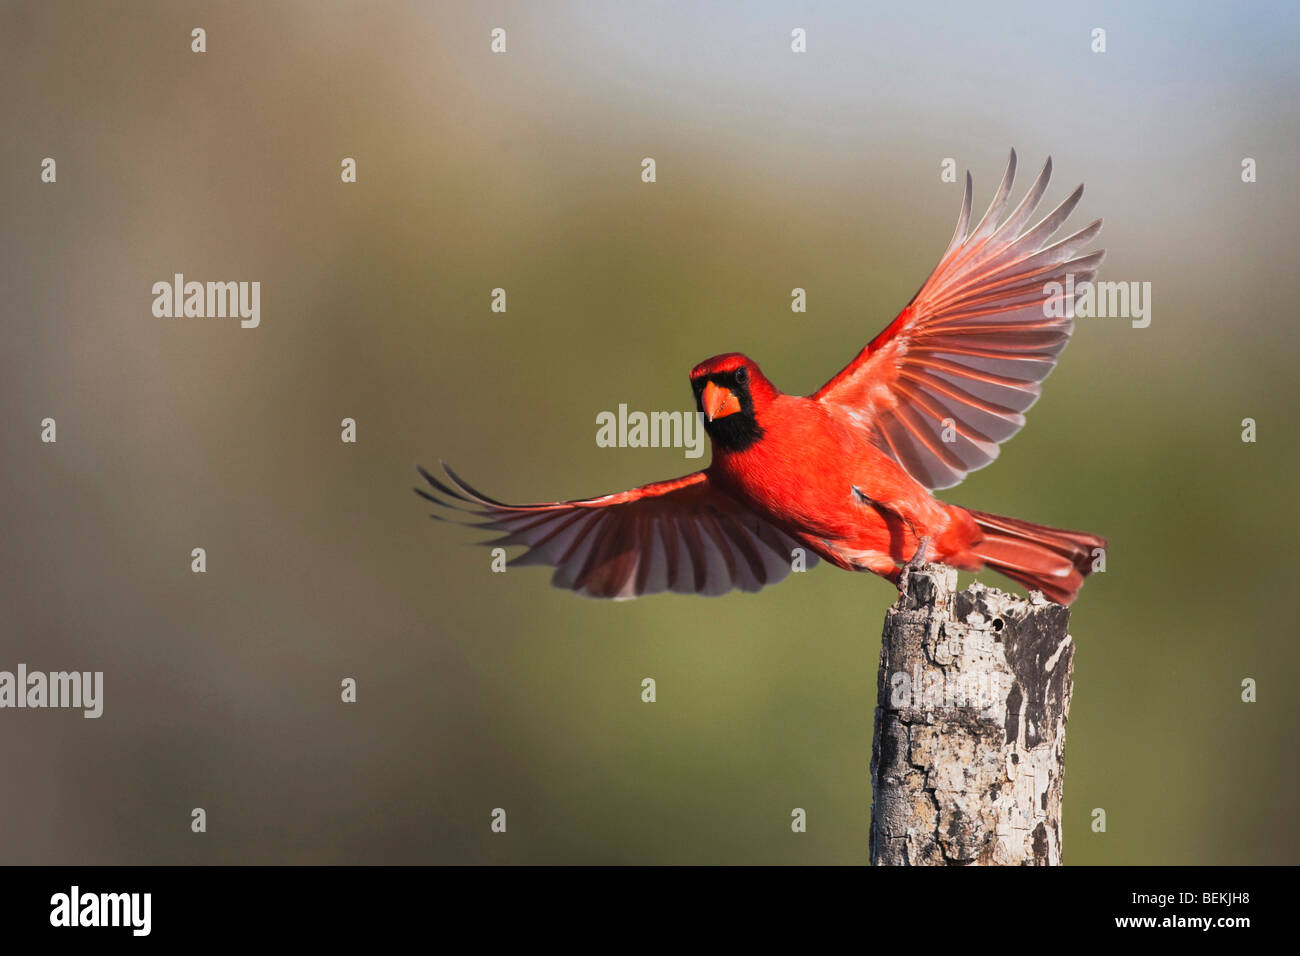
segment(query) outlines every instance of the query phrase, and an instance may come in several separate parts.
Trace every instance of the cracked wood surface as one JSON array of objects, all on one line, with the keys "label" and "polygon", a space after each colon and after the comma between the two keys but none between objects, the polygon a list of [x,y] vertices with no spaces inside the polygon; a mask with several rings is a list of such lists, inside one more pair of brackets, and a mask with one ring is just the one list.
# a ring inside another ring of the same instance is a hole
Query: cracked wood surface
[{"label": "cracked wood surface", "polygon": [[1072,689],[1073,644],[1068,633],[1069,611],[1034,592],[1028,600],[975,583],[958,593],[956,571],[939,565],[910,572],[899,599],[887,612],[883,633],[871,763],[873,798],[869,852],[873,865],[1059,865],[1061,861],[1061,811],[1066,721]]}]

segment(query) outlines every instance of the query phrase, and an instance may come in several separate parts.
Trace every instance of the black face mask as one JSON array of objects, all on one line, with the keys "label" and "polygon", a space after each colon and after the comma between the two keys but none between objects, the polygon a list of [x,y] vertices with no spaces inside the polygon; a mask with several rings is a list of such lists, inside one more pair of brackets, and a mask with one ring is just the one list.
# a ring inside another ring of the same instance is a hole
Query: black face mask
[{"label": "black face mask", "polygon": [[717,446],[728,451],[742,451],[750,447],[761,438],[764,433],[755,416],[752,396],[749,387],[748,371],[742,367],[732,372],[714,373],[692,381],[698,411],[703,412],[703,390],[708,382],[729,390],[739,403],[741,410],[710,421],[705,419],[704,426],[707,433]]}]

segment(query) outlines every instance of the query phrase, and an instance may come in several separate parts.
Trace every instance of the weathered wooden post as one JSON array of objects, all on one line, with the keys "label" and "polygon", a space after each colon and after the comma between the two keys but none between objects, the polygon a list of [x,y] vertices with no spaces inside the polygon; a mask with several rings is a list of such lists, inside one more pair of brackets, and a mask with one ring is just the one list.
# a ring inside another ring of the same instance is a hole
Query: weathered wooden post
[{"label": "weathered wooden post", "polygon": [[898,600],[887,613],[883,633],[871,765],[873,798],[869,853],[873,865],[1053,865],[1061,864],[1061,811],[1066,721],[1072,689],[1073,645],[1068,633],[1069,611],[1034,592],[1028,600],[975,584],[958,593],[956,570],[929,565],[909,573]]}]

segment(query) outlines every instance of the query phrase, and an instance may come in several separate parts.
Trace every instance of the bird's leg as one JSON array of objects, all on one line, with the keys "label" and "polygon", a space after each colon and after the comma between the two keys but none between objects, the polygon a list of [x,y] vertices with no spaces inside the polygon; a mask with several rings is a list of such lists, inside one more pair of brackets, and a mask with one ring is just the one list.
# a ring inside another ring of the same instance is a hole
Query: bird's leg
[{"label": "bird's leg", "polygon": [[929,552],[930,539],[926,536],[919,536],[916,550],[912,557],[898,568],[895,583],[901,595],[907,595],[909,577],[911,572],[920,568],[924,565]]},{"label": "bird's leg", "polygon": [[929,554],[930,538],[919,533],[912,517],[896,507],[891,507],[871,497],[855,485],[850,487],[854,495],[863,503],[874,508],[883,515],[895,515],[905,523],[909,531],[917,541],[917,547],[912,557],[900,566],[892,568],[884,574],[898,587],[901,593],[906,591],[908,573],[924,565]]}]

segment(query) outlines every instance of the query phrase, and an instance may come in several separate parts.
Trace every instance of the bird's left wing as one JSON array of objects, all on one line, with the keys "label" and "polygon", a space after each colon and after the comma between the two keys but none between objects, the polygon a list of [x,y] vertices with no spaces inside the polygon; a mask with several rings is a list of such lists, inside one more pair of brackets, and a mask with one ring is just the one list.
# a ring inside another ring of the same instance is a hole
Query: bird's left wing
[{"label": "bird's left wing", "polygon": [[1093,279],[1104,252],[1079,253],[1100,231],[1100,220],[1056,242],[1051,241],[1082,196],[1082,185],[1034,227],[1026,228],[1044,194],[1052,170],[1050,157],[1024,199],[1004,220],[1017,160],[1012,150],[1004,178],[985,216],[968,234],[972,196],[969,172],[958,225],[946,253],[910,304],[839,373],[812,396],[844,419],[870,430],[872,441],[930,490],[949,487],[998,456],[999,446],[1024,424],[1024,413],[1039,395],[1039,384],[1054,366],[1073,329],[1075,288]]},{"label": "bird's left wing", "polygon": [[[705,471],[604,496],[571,501],[521,505],[504,504],[477,492],[445,465],[446,482],[419,468],[420,473],[447,501],[418,487],[418,495],[442,507],[456,509],[481,520],[471,523],[505,534],[485,544],[499,546],[521,545],[529,549],[511,564],[545,564],[556,568],[552,583],[590,597],[625,599],[663,591],[717,595],[735,588],[752,592],[783,579],[792,571],[794,549],[804,547],[774,525],[713,487]],[[805,567],[813,567],[817,557],[805,548]]]}]

